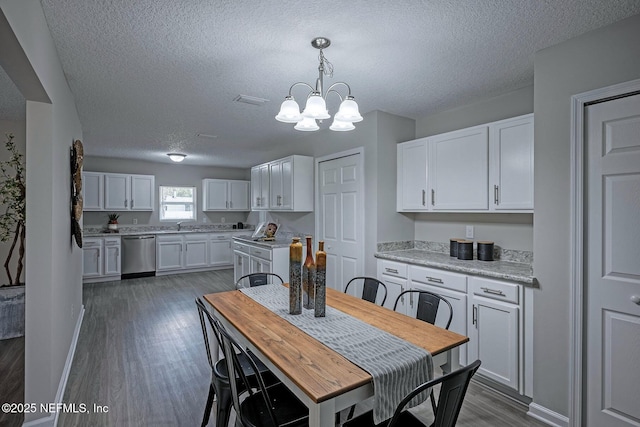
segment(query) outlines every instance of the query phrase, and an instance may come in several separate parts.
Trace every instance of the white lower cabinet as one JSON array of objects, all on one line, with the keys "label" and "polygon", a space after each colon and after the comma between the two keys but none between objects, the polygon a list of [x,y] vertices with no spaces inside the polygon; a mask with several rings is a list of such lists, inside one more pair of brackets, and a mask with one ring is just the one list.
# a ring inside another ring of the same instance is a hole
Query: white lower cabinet
[{"label": "white lower cabinet", "polygon": [[[234,281],[238,280],[243,276],[251,273],[264,272],[268,272],[278,274],[285,282],[289,282],[289,247],[273,247],[271,248],[260,245],[235,241],[233,242],[234,256]],[[248,282],[240,285],[244,287],[249,287]]]},{"label": "white lower cabinet", "polygon": [[156,241],[157,251],[156,255],[157,261],[157,271],[178,270],[208,267],[208,247],[209,241],[208,234],[204,233],[196,233],[185,235],[180,234],[168,235],[158,235]]},{"label": "white lower cabinet", "polygon": [[184,268],[194,268],[207,267],[209,264],[208,256],[209,236],[208,234],[201,234],[188,234],[184,236],[184,246],[185,250],[184,255]]},{"label": "white lower cabinet", "polygon": [[481,359],[483,362],[478,372],[484,376],[521,392],[522,338],[520,329],[522,322],[522,310],[519,304],[521,297],[521,287],[510,283],[474,277],[470,277],[470,284],[471,291],[469,315],[471,319],[468,333],[470,340],[468,353],[470,360]]},{"label": "white lower cabinet", "polygon": [[231,266],[233,263],[233,253],[231,235],[229,234],[216,233],[214,234],[210,234],[209,239],[209,266]]},{"label": "white lower cabinet", "polygon": [[[499,388],[503,386],[520,394],[531,397],[532,393],[532,373],[530,364],[531,340],[530,319],[525,316],[525,306],[528,311],[532,310],[531,292],[527,292],[523,285],[518,284],[393,261],[378,259],[377,263],[378,279],[386,283],[389,294],[385,306],[392,309],[397,295],[404,290],[411,289],[424,290],[436,293],[446,298],[453,306],[453,316],[450,330],[469,337],[469,342],[460,348],[460,364],[465,365],[470,361],[478,359],[483,361],[478,373]],[[416,300],[406,297],[399,302],[397,311],[415,317]],[[435,321],[438,326],[443,320],[444,310]]]},{"label": "white lower cabinet", "polygon": [[120,254],[121,244],[120,237],[96,237],[92,238],[85,238],[83,242],[83,283],[113,280],[117,280],[121,273],[121,258]]}]

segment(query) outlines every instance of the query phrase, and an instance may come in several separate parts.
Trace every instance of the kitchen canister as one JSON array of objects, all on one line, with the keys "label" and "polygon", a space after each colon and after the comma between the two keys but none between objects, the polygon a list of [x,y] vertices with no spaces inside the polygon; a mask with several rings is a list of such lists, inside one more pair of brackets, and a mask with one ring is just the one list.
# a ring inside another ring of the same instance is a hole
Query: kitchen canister
[{"label": "kitchen canister", "polygon": [[458,243],[460,240],[464,240],[465,239],[455,238],[451,238],[450,241],[450,256],[453,257],[457,257],[458,255]]},{"label": "kitchen canister", "polygon": [[459,240],[457,247],[457,256],[459,260],[473,260],[473,241],[469,240]]},{"label": "kitchen canister", "polygon": [[477,259],[484,261],[494,261],[493,255],[494,249],[494,242],[490,241],[477,241]]}]

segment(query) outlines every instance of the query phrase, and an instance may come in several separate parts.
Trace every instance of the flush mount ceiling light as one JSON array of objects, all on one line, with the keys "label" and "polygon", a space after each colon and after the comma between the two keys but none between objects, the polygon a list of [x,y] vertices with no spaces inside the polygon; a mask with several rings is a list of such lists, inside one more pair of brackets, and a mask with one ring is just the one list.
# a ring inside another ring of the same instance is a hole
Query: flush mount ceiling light
[{"label": "flush mount ceiling light", "polygon": [[[337,82],[333,84],[323,94],[323,75],[333,77],[333,65],[324,57],[323,50],[331,45],[331,41],[323,37],[317,37],[310,42],[313,47],[320,50],[319,57],[319,75],[315,87],[303,82],[294,83],[290,88],[278,114],[274,119],[286,123],[296,123],[294,129],[302,131],[315,131],[319,129],[317,122],[331,117],[326,107],[326,99],[329,93],[334,93],[340,98],[341,102],[330,129],[334,131],[349,131],[355,129],[353,123],[362,121],[363,119],[359,112],[358,106],[351,94],[350,86],[343,82]],[[311,90],[307,97],[305,108],[301,114],[299,106],[292,95],[292,89],[298,85],[306,86]],[[338,86],[345,86],[348,92],[344,97],[334,88]]]},{"label": "flush mount ceiling light", "polygon": [[175,153],[168,153],[167,155],[173,162],[177,162],[177,163],[181,162],[185,159],[186,155],[187,154]]}]

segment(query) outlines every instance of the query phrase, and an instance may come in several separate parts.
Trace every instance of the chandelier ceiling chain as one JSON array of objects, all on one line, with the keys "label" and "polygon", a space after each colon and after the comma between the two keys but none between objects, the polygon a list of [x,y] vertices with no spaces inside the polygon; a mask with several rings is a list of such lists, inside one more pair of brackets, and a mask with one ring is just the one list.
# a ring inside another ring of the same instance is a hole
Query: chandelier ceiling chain
[{"label": "chandelier ceiling chain", "polygon": [[[311,44],[314,48],[319,49],[318,62],[318,76],[315,87],[303,82],[294,83],[290,88],[278,114],[276,120],[286,123],[295,123],[294,129],[302,131],[314,131],[319,130],[318,122],[331,117],[326,107],[326,99],[329,93],[334,93],[339,97],[341,102],[339,108],[329,129],[336,131],[349,131],[355,129],[353,123],[362,121],[363,119],[359,112],[358,106],[351,94],[351,87],[346,82],[337,82],[330,85],[326,92],[323,92],[323,76],[333,77],[334,68],[332,63],[325,58],[323,50],[332,44],[329,39],[322,37],[312,39]],[[311,90],[307,95],[305,108],[301,114],[299,106],[292,95],[293,88],[299,86],[305,86]],[[335,87],[346,86],[347,94],[343,97]]]}]

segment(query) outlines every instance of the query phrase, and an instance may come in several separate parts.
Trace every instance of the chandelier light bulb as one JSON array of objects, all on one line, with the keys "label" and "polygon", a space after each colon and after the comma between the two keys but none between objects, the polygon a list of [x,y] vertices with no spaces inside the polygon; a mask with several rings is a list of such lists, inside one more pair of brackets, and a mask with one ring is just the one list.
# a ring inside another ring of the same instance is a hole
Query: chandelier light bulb
[{"label": "chandelier light bulb", "polygon": [[323,97],[317,93],[313,93],[307,100],[305,108],[301,115],[304,117],[311,118],[319,120],[326,119],[330,118],[326,107],[326,103]]},{"label": "chandelier light bulb", "polygon": [[281,105],[280,111],[275,119],[281,122],[288,123],[296,123],[302,120],[302,116],[300,112],[299,106],[292,96],[287,96],[284,101]]},{"label": "chandelier light bulb", "polygon": [[315,119],[307,117],[304,117],[302,120],[297,123],[294,127],[294,129],[301,131],[315,131],[319,129],[319,127]]},{"label": "chandelier light bulb", "polygon": [[354,129],[355,129],[355,127],[352,122],[346,121],[338,120],[336,114],[336,117],[333,122],[329,129],[333,131],[350,131]]},{"label": "chandelier light bulb", "polygon": [[352,122],[353,123],[362,121],[363,117],[360,115],[358,105],[353,99],[354,98],[349,96],[340,104],[339,111],[336,113],[335,118],[336,120]]}]

